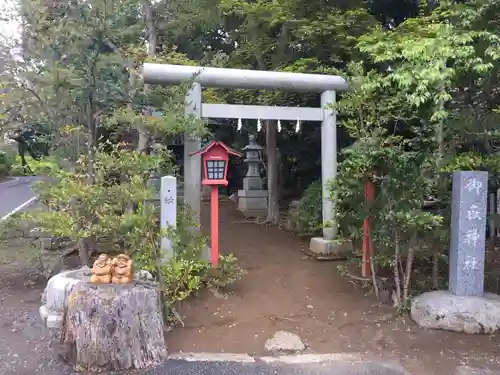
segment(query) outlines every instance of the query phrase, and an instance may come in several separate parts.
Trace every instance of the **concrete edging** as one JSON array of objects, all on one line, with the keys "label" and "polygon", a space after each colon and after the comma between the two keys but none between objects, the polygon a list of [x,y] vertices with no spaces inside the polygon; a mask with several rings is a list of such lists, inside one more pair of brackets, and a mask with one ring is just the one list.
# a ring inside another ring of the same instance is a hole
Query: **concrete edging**
[{"label": "concrete edging", "polygon": [[169,356],[169,359],[178,360],[183,360],[193,362],[229,362],[252,363],[258,362],[271,363],[298,364],[338,361],[344,361],[348,360],[353,361],[367,361],[360,353],[339,353],[317,354],[301,354],[293,355],[271,356],[254,357],[247,354],[229,353],[177,353]]},{"label": "concrete edging", "polygon": [[260,357],[259,360],[268,363],[278,363],[293,364],[316,363],[326,362],[343,361],[354,361],[358,362],[367,361],[367,359],[363,359],[361,354],[357,353],[330,353],[326,354],[302,354],[294,355],[272,356],[268,356]]},{"label": "concrete edging", "polygon": [[256,362],[254,357],[246,354],[228,353],[177,353],[169,356],[168,359],[171,360],[182,360],[190,362],[232,362],[249,363]]},{"label": "concrete edging", "polygon": [[[328,366],[341,369],[351,366],[358,368],[359,373],[367,373],[366,369],[375,369],[377,374],[388,373],[392,374],[411,375],[398,360],[380,360],[380,358],[372,357],[362,353],[357,352],[351,353],[346,352],[317,354],[300,354],[290,355],[254,357],[248,354],[226,353],[204,353],[178,353],[170,355],[168,360],[176,360],[180,361],[204,363],[229,363],[245,365],[250,365],[291,366]],[[359,370],[365,368],[365,370]]]}]

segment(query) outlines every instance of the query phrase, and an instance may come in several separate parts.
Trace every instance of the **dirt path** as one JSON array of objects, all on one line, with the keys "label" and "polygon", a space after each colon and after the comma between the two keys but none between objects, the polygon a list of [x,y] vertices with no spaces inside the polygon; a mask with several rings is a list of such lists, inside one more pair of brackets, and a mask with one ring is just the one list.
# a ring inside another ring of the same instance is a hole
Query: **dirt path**
[{"label": "dirt path", "polygon": [[[308,246],[308,242],[277,228],[254,224],[234,224],[241,220],[230,204],[223,204],[220,223],[221,253],[235,253],[248,273],[225,300],[206,293],[186,303],[180,309],[185,318],[185,327],[173,330],[167,337],[170,351],[238,352],[262,355],[265,341],[280,329],[298,334],[309,347],[310,351],[321,353],[338,352],[363,352],[373,356],[399,359],[415,374],[452,374],[457,365],[467,363],[478,367],[487,366],[493,369],[500,369],[500,345],[496,336],[475,336],[437,331],[426,331],[417,327],[406,318],[394,318],[392,309],[388,306],[382,306],[371,296],[357,289],[337,272],[335,262],[320,262],[310,259],[300,251],[301,247]],[[204,227],[209,228],[206,209],[203,216]]]}]

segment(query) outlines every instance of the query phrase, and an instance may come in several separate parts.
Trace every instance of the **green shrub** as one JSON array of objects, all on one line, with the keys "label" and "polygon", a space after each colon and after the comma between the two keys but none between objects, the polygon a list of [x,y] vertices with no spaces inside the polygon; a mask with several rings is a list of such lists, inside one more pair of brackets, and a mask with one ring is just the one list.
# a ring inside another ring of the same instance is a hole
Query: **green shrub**
[{"label": "green shrub", "polygon": [[207,283],[212,286],[223,289],[236,282],[240,280],[243,275],[247,274],[245,270],[239,266],[239,259],[231,253],[227,255],[219,255],[219,263],[217,272],[210,272],[209,274]]},{"label": "green shrub", "polygon": [[[44,157],[40,160],[36,160],[30,157],[25,157],[26,161],[28,165],[31,170],[33,175],[47,176],[56,174],[61,168],[59,166],[55,158],[51,157]],[[11,174],[19,176],[31,174],[30,170],[25,170],[22,165],[22,161],[19,155],[18,157],[17,155],[14,166],[12,168]]]},{"label": "green shrub", "polygon": [[238,259],[232,254],[219,256],[219,264],[217,268],[212,268],[209,262],[200,258],[196,259],[185,259],[182,254],[177,256],[170,262],[161,266],[160,270],[162,275],[161,288],[164,306],[167,312],[167,320],[173,324],[179,323],[183,324],[183,320],[176,311],[175,308],[178,303],[183,301],[203,288],[211,287],[219,289],[223,289],[239,280],[246,273],[238,264]]},{"label": "green shrub", "polygon": [[169,230],[167,234],[171,241],[176,255],[169,263],[162,265],[160,270],[162,278],[161,282],[162,286],[163,301],[167,310],[170,312],[169,319],[171,323],[182,323],[182,319],[175,313],[175,305],[205,287],[213,287],[219,289],[223,289],[239,280],[246,273],[238,264],[238,260],[233,254],[219,255],[219,263],[216,269],[212,268],[210,262],[204,259],[203,255],[208,239],[201,231],[192,231],[194,223],[193,218],[194,212],[190,207],[179,203],[177,218],[177,226],[175,230]]},{"label": "green shrub", "polygon": [[163,286],[162,291],[167,308],[172,309],[176,303],[184,300],[204,286],[209,267],[209,263],[198,260],[190,260],[179,258],[161,267],[162,276],[163,278],[162,282]]},{"label": "green shrub", "polygon": [[321,181],[315,181],[306,189],[297,206],[292,210],[290,219],[293,227],[297,230],[300,235],[315,235],[320,233],[322,228],[322,186]]},{"label": "green shrub", "polygon": [[13,164],[14,160],[13,159],[7,152],[0,150],[0,177],[4,177],[10,174]]}]

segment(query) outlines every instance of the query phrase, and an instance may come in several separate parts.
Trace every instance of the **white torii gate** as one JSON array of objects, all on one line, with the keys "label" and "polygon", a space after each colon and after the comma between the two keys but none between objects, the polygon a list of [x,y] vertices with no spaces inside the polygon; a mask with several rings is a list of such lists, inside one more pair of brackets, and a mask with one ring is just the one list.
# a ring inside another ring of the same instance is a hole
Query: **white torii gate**
[{"label": "white torii gate", "polygon": [[[335,179],[337,171],[337,148],[336,113],[332,107],[336,99],[336,91],[346,91],[350,88],[342,77],[326,75],[216,68],[163,64],[145,63],[143,67],[143,78],[145,84],[173,85],[194,81],[186,97],[186,114],[198,118],[246,119],[305,121],[321,121],[322,204],[323,237],[312,238],[310,245],[311,253],[328,255],[337,250],[333,242],[337,234],[337,226],[334,222],[335,202],[330,199],[328,185],[329,180]],[[202,86],[209,87],[241,89],[267,89],[300,92],[310,92],[321,93],[321,108],[263,106],[247,105],[215,104],[202,103]],[[184,199],[197,213],[201,210],[201,159],[199,155],[189,156],[200,149],[200,140],[190,137],[186,133],[184,147]]]}]

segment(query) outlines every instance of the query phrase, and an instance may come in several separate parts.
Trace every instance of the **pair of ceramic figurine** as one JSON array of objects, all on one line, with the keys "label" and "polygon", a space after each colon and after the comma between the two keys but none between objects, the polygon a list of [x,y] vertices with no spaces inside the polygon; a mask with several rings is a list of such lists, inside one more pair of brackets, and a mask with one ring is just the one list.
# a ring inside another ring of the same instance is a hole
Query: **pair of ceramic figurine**
[{"label": "pair of ceramic figurine", "polygon": [[103,253],[99,255],[93,265],[92,274],[90,281],[95,284],[107,284],[111,283],[116,284],[124,284],[129,283],[133,280],[132,261],[127,255],[123,254],[118,255],[114,258],[109,258],[108,255]]}]

